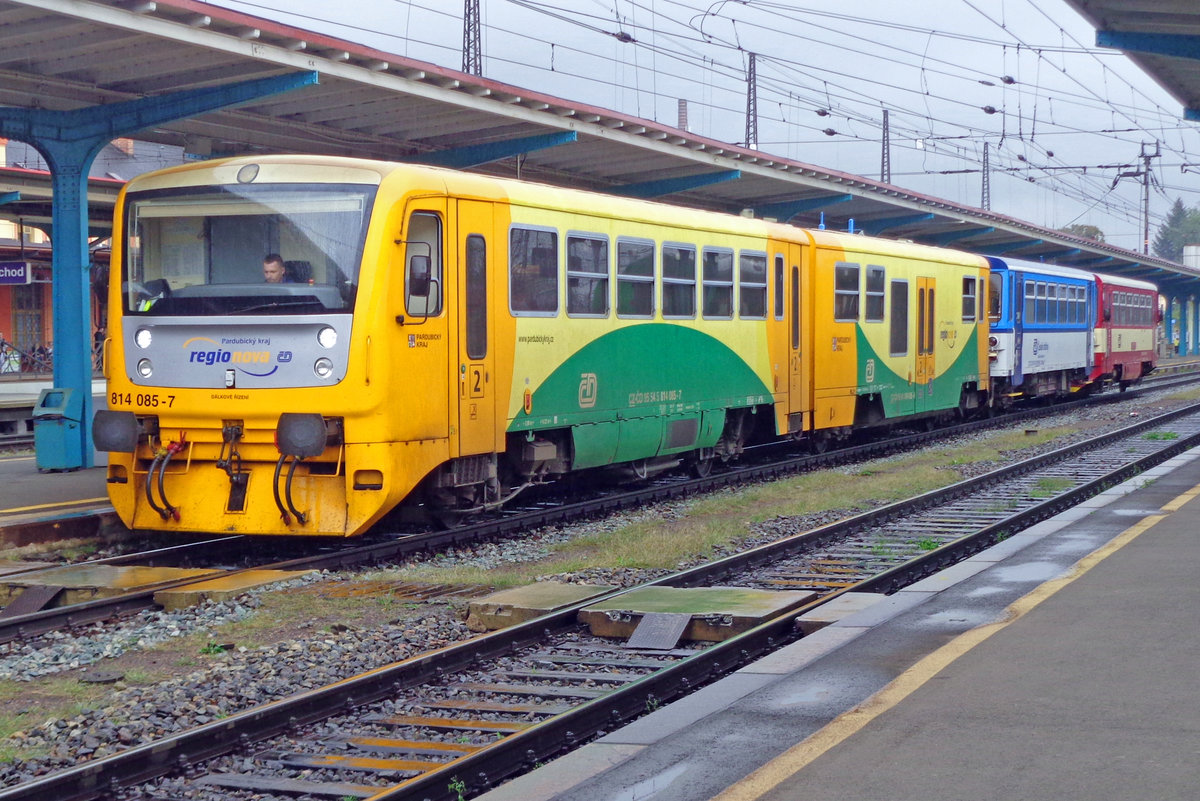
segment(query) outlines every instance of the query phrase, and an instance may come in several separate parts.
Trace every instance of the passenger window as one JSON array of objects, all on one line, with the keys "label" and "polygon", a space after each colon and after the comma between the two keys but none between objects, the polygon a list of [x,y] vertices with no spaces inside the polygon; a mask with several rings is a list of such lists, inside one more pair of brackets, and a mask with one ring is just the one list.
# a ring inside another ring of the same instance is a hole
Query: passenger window
[{"label": "passenger window", "polygon": [[694,318],[696,313],[696,247],[686,245],[664,244],[662,248],[662,313],[664,318]]},{"label": "passenger window", "polygon": [[767,312],[767,277],[766,268],[767,258],[765,253],[755,253],[742,251],[739,255],[739,315],[744,318],[753,319],[765,319]]},{"label": "passenger window", "polygon": [[866,272],[865,317],[867,322],[882,322],[884,318],[885,300],[885,271],[883,267],[869,265]]},{"label": "passenger window", "polygon": [[605,317],[609,314],[609,243],[606,238],[580,235],[568,235],[567,248],[567,312],[569,316]]},{"label": "passenger window", "polygon": [[785,296],[784,279],[784,259],[782,255],[776,255],[774,262],[774,316],[776,320],[782,320],[784,316],[784,300]]},{"label": "passenger window", "polygon": [[900,280],[892,280],[891,285],[890,331],[889,346],[890,356],[902,356],[908,354],[908,282]]},{"label": "passenger window", "polygon": [[654,311],[654,242],[647,240],[619,239],[617,245],[617,316],[622,317],[653,317]]},{"label": "passenger window", "polygon": [[439,315],[441,311],[442,301],[443,273],[441,219],[437,214],[429,212],[415,212],[410,219],[405,242],[405,285],[406,289],[405,308],[408,315],[418,317]]},{"label": "passenger window", "polygon": [[834,317],[836,321],[857,321],[859,317],[859,276],[860,266],[856,264],[838,262],[835,266],[835,276]]},{"label": "passenger window", "polygon": [[1024,296],[1023,319],[1026,324],[1033,324],[1036,320],[1035,297],[1036,287],[1035,283],[1031,281],[1024,281]]},{"label": "passenger window", "polygon": [[976,318],[976,291],[977,283],[975,277],[964,277],[963,282],[962,307],[962,321],[966,323],[975,322]]},{"label": "passenger window", "polygon": [[704,318],[731,319],[733,306],[733,252],[728,250],[704,249],[703,254],[703,298],[702,305]]},{"label": "passenger window", "polygon": [[510,232],[509,273],[510,308],[514,313],[550,316],[557,314],[559,302],[557,232],[548,230],[513,227]]}]

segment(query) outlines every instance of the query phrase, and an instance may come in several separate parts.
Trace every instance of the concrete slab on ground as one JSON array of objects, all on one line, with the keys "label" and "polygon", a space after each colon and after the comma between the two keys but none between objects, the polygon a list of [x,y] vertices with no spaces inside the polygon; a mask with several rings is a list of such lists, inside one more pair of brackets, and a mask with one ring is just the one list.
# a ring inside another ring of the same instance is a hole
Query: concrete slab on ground
[{"label": "concrete slab on ground", "polygon": [[56,605],[74,604],[97,598],[110,597],[175,581],[208,575],[218,572],[213,569],[103,565],[74,565],[55,568],[26,576],[19,574],[0,579],[0,602],[6,603],[29,587],[57,586],[64,589],[56,600]]},{"label": "concrete slab on ground", "polygon": [[692,618],[683,635],[686,640],[723,641],[743,632],[769,619],[801,606],[816,598],[816,593],[808,591],[768,591],[734,587],[684,588],[652,586],[636,589],[589,606],[579,612],[579,621],[588,625],[593,636],[629,638],[644,616],[651,613],[690,614]]},{"label": "concrete slab on ground", "polygon": [[616,587],[604,585],[568,584],[558,582],[546,581],[500,591],[469,603],[467,625],[473,631],[480,632],[505,628],[585,601],[615,591]]},{"label": "concrete slab on ground", "polygon": [[181,587],[165,589],[154,594],[154,600],[168,611],[179,609],[207,601],[221,601],[230,599],[253,589],[288,580],[309,574],[311,570],[290,571],[276,570],[250,570],[192,583]]}]

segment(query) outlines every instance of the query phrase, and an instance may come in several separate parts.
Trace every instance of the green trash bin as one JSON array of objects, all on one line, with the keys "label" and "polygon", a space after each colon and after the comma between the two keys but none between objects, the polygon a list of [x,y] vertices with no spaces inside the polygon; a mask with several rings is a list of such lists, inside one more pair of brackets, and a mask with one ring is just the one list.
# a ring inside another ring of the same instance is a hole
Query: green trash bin
[{"label": "green trash bin", "polygon": [[36,466],[40,472],[72,470],[79,469],[83,464],[81,425],[83,410],[83,399],[81,394],[70,388],[48,388],[41,391],[33,415]]}]

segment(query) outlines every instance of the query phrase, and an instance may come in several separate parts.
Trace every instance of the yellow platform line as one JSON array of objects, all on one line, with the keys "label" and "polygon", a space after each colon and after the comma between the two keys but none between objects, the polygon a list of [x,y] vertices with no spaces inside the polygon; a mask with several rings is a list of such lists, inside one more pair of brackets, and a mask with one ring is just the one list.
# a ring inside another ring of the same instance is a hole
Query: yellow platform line
[{"label": "yellow platform line", "polygon": [[55,502],[14,508],[0,509],[0,515],[5,514],[13,514],[40,510],[49,508],[64,507],[97,503],[110,501],[107,496],[93,498]]},{"label": "yellow platform line", "polygon": [[[1003,620],[969,630],[919,661],[860,705],[840,715],[824,727],[714,797],[711,801],[751,801],[759,798],[793,776],[820,756],[846,740],[882,714],[897,705],[956,660],[1017,620],[1170,515],[1157,512],[1147,516],[1101,547],[1081,559],[1063,576],[1043,583],[1008,607]],[[1161,507],[1163,512],[1173,512],[1200,495],[1199,484]]]}]

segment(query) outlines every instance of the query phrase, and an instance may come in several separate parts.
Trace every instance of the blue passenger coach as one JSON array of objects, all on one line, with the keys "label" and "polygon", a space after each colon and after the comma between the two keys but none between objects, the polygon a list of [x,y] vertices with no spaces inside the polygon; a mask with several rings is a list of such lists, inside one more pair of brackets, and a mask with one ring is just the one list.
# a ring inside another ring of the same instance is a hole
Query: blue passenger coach
[{"label": "blue passenger coach", "polygon": [[989,281],[989,314],[991,329],[989,344],[990,371],[995,399],[1001,404],[1022,398],[1063,396],[1087,387],[1093,359],[1093,322],[1095,318],[1096,291],[1093,274],[1083,271],[1019,260],[988,257],[991,271]]}]

